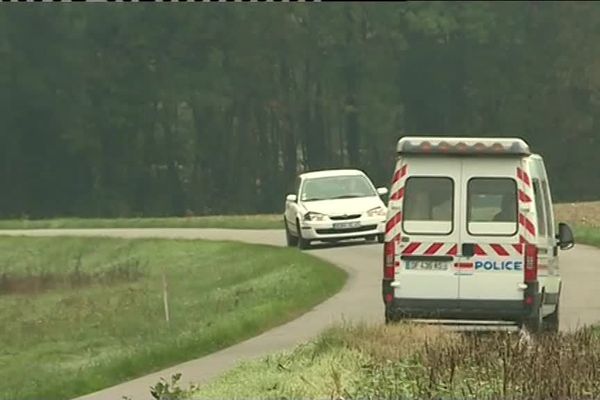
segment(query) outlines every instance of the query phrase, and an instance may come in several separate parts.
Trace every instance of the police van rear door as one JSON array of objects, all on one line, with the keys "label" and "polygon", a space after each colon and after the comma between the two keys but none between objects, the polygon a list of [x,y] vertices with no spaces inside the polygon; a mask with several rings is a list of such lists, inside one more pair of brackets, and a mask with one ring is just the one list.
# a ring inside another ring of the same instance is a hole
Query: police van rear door
[{"label": "police van rear door", "polygon": [[460,276],[459,281],[459,300],[518,300],[523,298],[522,290],[524,259],[519,232],[519,187],[517,179],[517,171],[520,166],[520,157],[465,157],[462,161],[461,193],[460,197],[462,214],[459,226],[459,248],[460,260],[457,266],[457,272]]},{"label": "police van rear door", "polygon": [[406,169],[406,179],[401,190],[391,194],[392,198],[400,192],[403,202],[400,242],[398,246],[397,257],[396,279],[401,285],[395,289],[395,297],[407,299],[458,300],[458,277],[454,270],[458,245],[457,217],[459,213],[457,194],[460,187],[461,161],[459,157],[423,156],[416,155],[404,158]]}]

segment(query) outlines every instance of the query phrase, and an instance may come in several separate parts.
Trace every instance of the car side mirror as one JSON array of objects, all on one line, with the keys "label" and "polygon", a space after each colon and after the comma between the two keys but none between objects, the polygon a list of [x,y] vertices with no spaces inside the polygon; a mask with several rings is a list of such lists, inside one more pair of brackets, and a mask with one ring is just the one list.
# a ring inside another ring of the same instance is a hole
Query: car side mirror
[{"label": "car side mirror", "polygon": [[377,188],[377,192],[380,196],[384,196],[384,195],[388,194],[388,189],[385,187],[379,187],[381,188]]},{"label": "car side mirror", "polygon": [[565,223],[559,223],[557,236],[558,244],[561,250],[566,250],[570,249],[575,246],[574,236],[572,231],[570,227]]},{"label": "car side mirror", "polygon": [[286,197],[286,201],[289,202],[296,202],[297,200],[297,195],[293,194],[288,194]]}]

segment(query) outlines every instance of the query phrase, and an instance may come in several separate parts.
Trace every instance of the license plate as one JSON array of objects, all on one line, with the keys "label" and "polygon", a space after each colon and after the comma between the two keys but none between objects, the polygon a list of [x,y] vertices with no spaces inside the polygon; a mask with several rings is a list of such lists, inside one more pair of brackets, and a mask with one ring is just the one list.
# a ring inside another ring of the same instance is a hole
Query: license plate
[{"label": "license plate", "polygon": [[407,260],[405,266],[405,270],[412,270],[435,271],[443,271],[448,270],[449,263],[445,261],[439,261],[417,260]]},{"label": "license plate", "polygon": [[345,223],[334,223],[333,226],[334,229],[347,229],[356,228],[361,226],[360,222],[349,222]]}]

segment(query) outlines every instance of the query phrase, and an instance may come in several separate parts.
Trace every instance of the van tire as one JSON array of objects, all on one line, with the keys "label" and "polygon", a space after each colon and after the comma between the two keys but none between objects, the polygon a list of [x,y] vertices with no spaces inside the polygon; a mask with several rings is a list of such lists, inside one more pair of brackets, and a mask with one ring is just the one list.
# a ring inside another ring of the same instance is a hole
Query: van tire
[{"label": "van tire", "polygon": [[397,321],[388,314],[388,312],[385,312],[385,325],[391,325],[397,322]]},{"label": "van tire", "polygon": [[535,311],[533,315],[527,318],[522,321],[521,328],[527,331],[532,334],[538,334],[543,330],[544,322],[541,315],[541,307]]},{"label": "van tire", "polygon": [[298,238],[292,235],[289,230],[288,224],[286,219],[284,217],[284,222],[286,239],[286,243],[288,247],[293,247],[297,246]]},{"label": "van tire", "polygon": [[299,219],[298,221],[297,219],[297,230],[298,234],[297,241],[297,247],[302,250],[307,249],[310,247],[310,240],[309,240],[302,238],[301,228]]},{"label": "van tire", "polygon": [[385,321],[385,325],[390,325],[398,323],[402,320],[402,318],[401,314],[388,311],[387,306],[384,315]]}]

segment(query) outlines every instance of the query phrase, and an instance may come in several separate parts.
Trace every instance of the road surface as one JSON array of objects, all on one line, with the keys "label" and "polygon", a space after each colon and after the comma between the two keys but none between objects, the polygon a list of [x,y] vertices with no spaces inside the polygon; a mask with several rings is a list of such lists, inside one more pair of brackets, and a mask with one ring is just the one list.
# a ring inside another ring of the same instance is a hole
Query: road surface
[{"label": "road surface", "polygon": [[[173,373],[181,373],[184,387],[190,382],[202,383],[214,378],[240,361],[258,357],[294,346],[300,342],[311,339],[331,324],[342,320],[376,322],[383,322],[383,306],[380,287],[382,255],[382,245],[374,243],[350,242],[336,247],[319,246],[306,252],[338,265],[349,273],[348,281],[342,291],[295,320],[233,346],[204,357],[191,361],[81,397],[76,400],[115,400],[127,396],[133,400],[150,399],[149,388],[162,378],[169,379]],[[563,295],[561,299],[561,330],[572,330],[584,325],[600,321],[600,297],[596,294],[600,285],[600,250],[577,244],[574,249],[561,253],[561,272],[563,280]],[[231,240],[280,246],[285,246],[283,231],[275,230],[170,229],[88,229],[62,230],[46,230],[0,231],[0,235],[57,236],[104,236],[130,238],[153,238]]]}]

